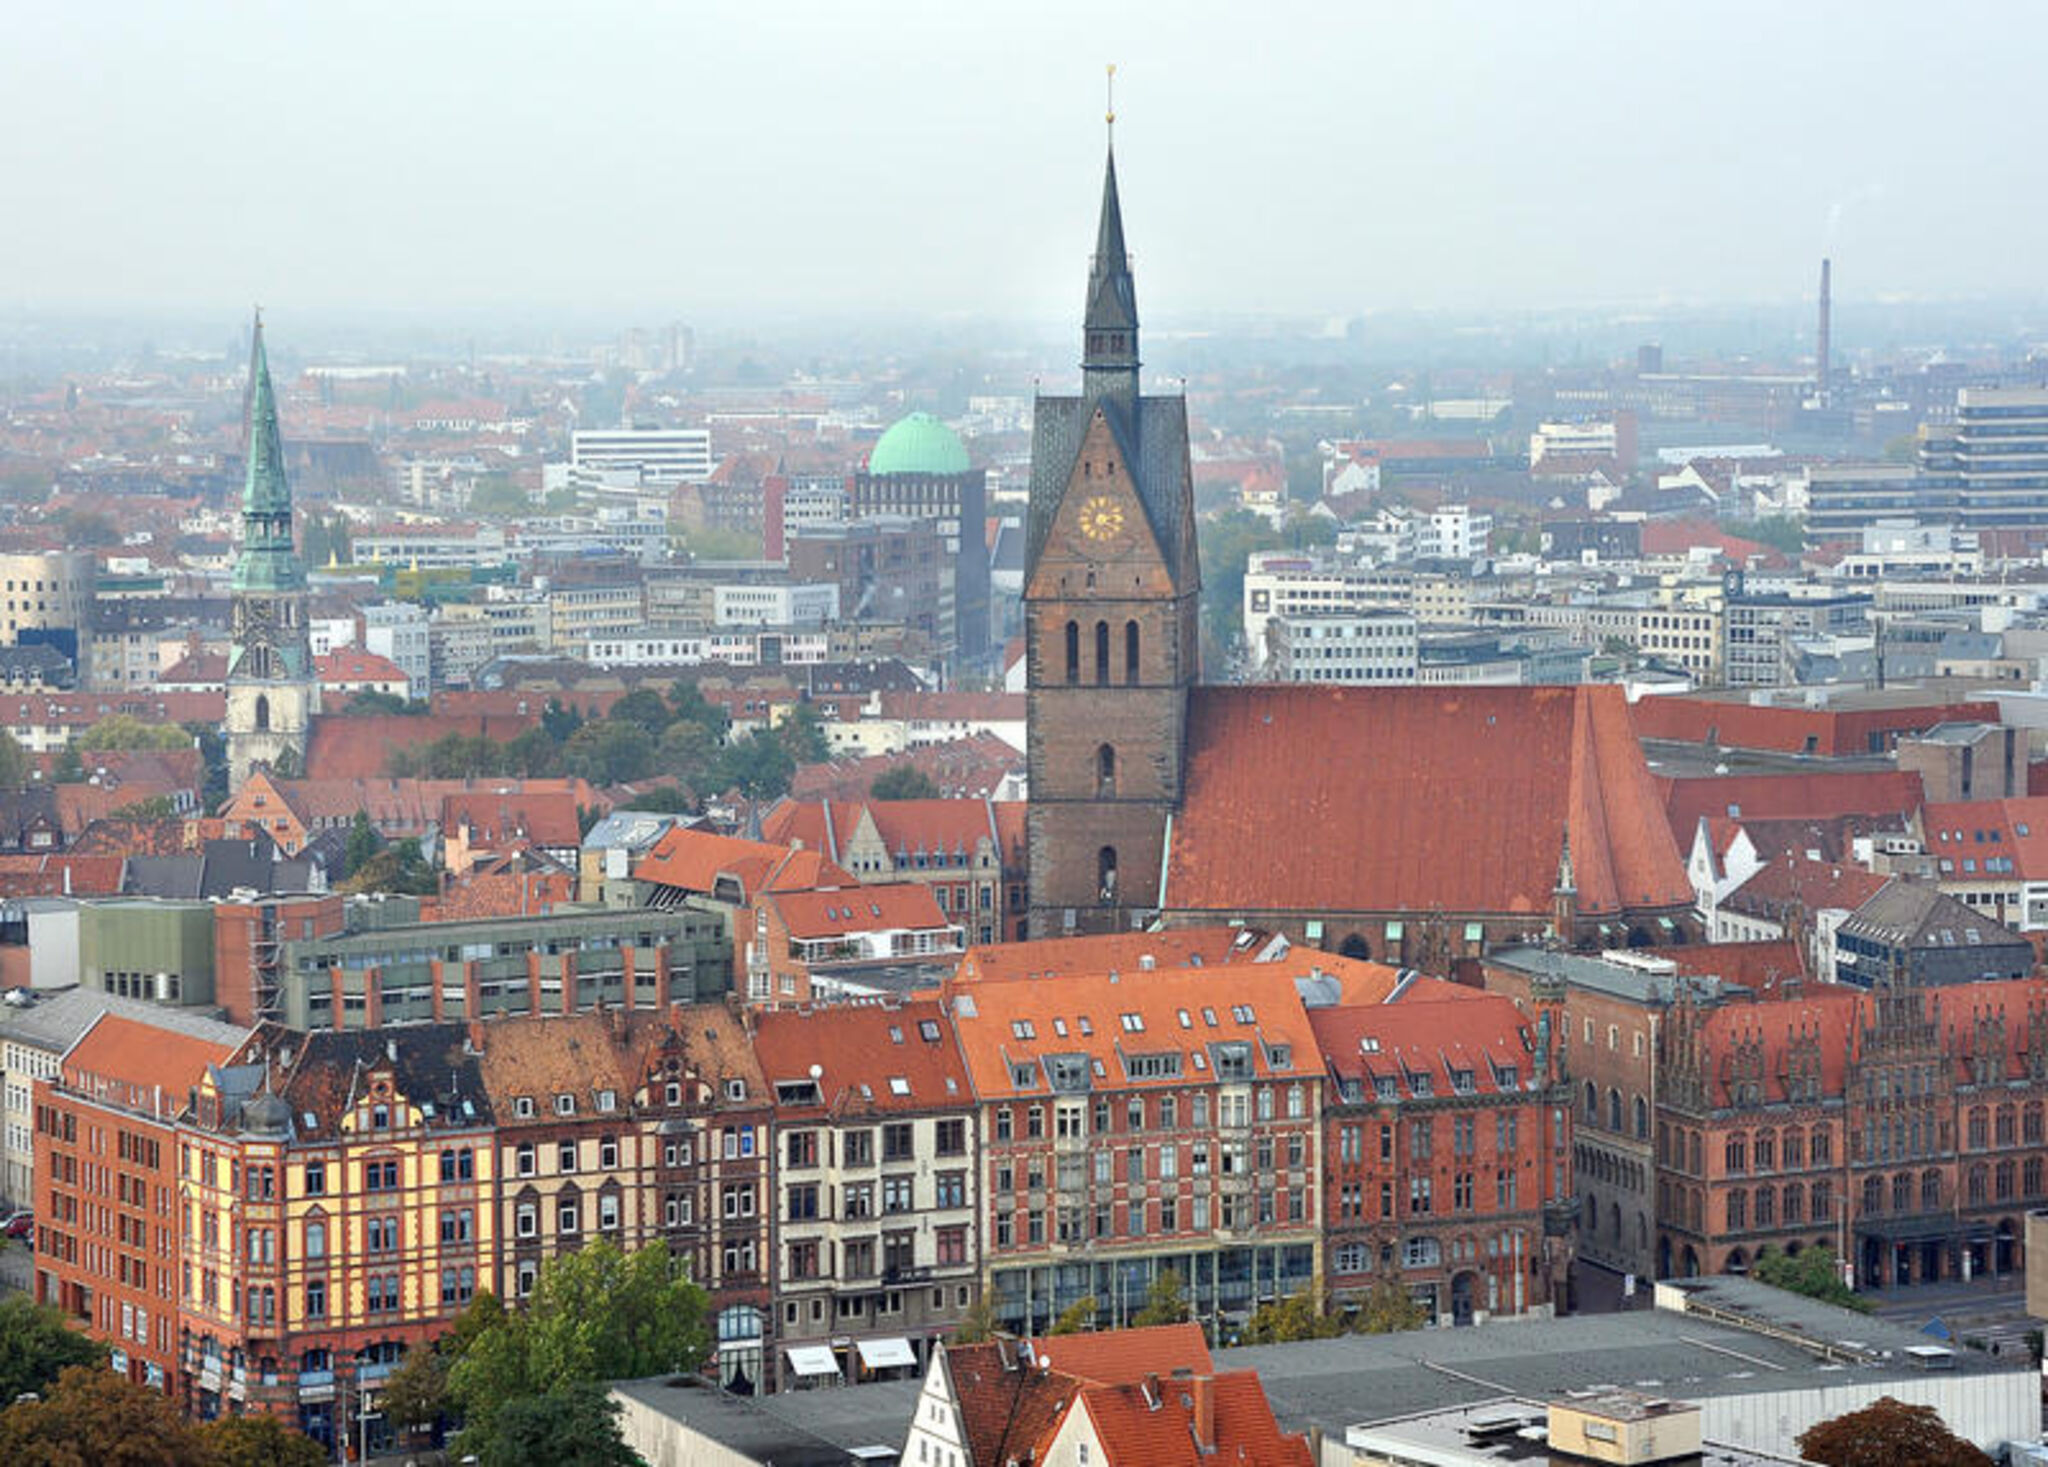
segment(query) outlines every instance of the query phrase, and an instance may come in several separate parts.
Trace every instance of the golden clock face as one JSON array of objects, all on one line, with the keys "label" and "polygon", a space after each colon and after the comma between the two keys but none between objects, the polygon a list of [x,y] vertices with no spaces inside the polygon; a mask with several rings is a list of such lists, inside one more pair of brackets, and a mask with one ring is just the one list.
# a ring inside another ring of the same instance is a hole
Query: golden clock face
[{"label": "golden clock face", "polygon": [[1119,535],[1124,528],[1125,518],[1123,506],[1115,499],[1098,495],[1085,502],[1080,511],[1079,526],[1083,534],[1093,541],[1107,541]]}]

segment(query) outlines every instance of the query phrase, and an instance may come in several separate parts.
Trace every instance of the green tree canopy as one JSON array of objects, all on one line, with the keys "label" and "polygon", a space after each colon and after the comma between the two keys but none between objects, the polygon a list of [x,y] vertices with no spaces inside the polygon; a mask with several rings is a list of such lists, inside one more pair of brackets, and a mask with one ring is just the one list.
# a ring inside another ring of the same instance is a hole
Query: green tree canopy
[{"label": "green tree canopy", "polygon": [[1907,1404],[1886,1395],[1864,1408],[1816,1424],[1796,1439],[1801,1458],[1826,1467],[1992,1467],[1992,1458],[1948,1429],[1933,1406]]},{"label": "green tree canopy", "polygon": [[1304,1291],[1260,1306],[1254,1310],[1247,1323],[1243,1342],[1249,1344],[1283,1343],[1332,1337],[1343,1332],[1344,1327],[1341,1319],[1325,1314],[1317,1304],[1317,1291]]},{"label": "green tree canopy", "polygon": [[1863,1312],[1869,1312],[1872,1306],[1868,1300],[1854,1291],[1844,1280],[1838,1257],[1831,1248],[1821,1245],[1802,1250],[1795,1258],[1773,1245],[1762,1250],[1752,1265],[1751,1276],[1758,1281],[1775,1287]]},{"label": "green tree canopy", "polygon": [[44,1393],[67,1366],[103,1366],[109,1354],[106,1345],[68,1326],[62,1312],[53,1306],[33,1304],[26,1295],[14,1295],[0,1301],[0,1402],[11,1402],[25,1393]]},{"label": "green tree canopy", "polygon": [[1144,1305],[1131,1316],[1130,1324],[1134,1327],[1145,1327],[1185,1322],[1191,1318],[1191,1309],[1181,1277],[1172,1269],[1161,1270],[1148,1287]]},{"label": "green tree canopy", "polygon": [[806,700],[797,704],[791,714],[780,725],[778,731],[794,762],[799,765],[823,762],[830,758],[830,747],[824,732],[824,716],[816,703]]},{"label": "green tree canopy", "polygon": [[993,1291],[978,1292],[967,1310],[963,1313],[952,1334],[952,1342],[959,1344],[979,1343],[991,1339],[997,1334],[996,1313],[996,1297]]},{"label": "green tree canopy", "polygon": [[601,1384],[579,1382],[509,1402],[497,1416],[494,1431],[477,1456],[479,1467],[527,1467],[540,1462],[552,1467],[645,1467],[645,1460],[624,1443],[619,1423],[620,1408]]},{"label": "green tree canopy", "polygon": [[101,719],[75,738],[75,742],[80,751],[175,750],[191,748],[193,737],[179,725],[150,723],[128,714],[113,714]]},{"label": "green tree canopy", "polygon": [[886,770],[874,780],[870,788],[871,798],[882,801],[936,798],[938,794],[937,787],[924,771],[912,765],[902,764]]},{"label": "green tree canopy", "polygon": [[629,1255],[601,1239],[577,1251],[558,1255],[543,1266],[527,1308],[472,1327],[451,1370],[450,1385],[466,1416],[460,1449],[476,1452],[483,1461],[555,1460],[487,1455],[501,1443],[501,1419],[513,1403],[581,1384],[695,1370],[710,1352],[707,1295],[689,1280],[686,1268],[657,1243]]},{"label": "green tree canopy", "polygon": [[209,1467],[326,1467],[328,1456],[316,1441],[285,1425],[277,1416],[256,1412],[248,1414],[225,1416],[196,1428],[196,1435]]},{"label": "green tree canopy", "polygon": [[725,746],[713,777],[717,785],[737,787],[752,800],[769,800],[787,793],[796,765],[785,742],[774,734],[755,732],[735,738]]},{"label": "green tree canopy", "polygon": [[1361,1297],[1359,1311],[1351,1318],[1353,1332],[1370,1334],[1393,1333],[1422,1328],[1428,1323],[1428,1312],[1397,1279],[1382,1277]]},{"label": "green tree canopy", "polygon": [[655,738],[641,725],[628,721],[606,719],[584,725],[567,740],[562,749],[563,772],[598,785],[609,785],[644,779],[655,771]]},{"label": "green tree canopy", "polygon": [[26,753],[11,734],[0,732],[0,790],[15,791],[24,788],[28,781],[30,765]]},{"label": "green tree canopy", "polygon": [[209,1467],[209,1454],[196,1432],[163,1394],[135,1384],[98,1364],[68,1366],[40,1399],[17,1400],[0,1414],[0,1461],[11,1467],[192,1467]]},{"label": "green tree canopy", "polygon": [[1099,1308],[1096,1298],[1090,1294],[1076,1301],[1060,1314],[1047,1331],[1047,1336],[1067,1336],[1093,1330],[1095,1325]]},{"label": "green tree canopy", "polygon": [[606,716],[609,721],[634,723],[645,729],[649,734],[657,737],[677,716],[666,699],[653,687],[642,687],[624,695],[611,706]]},{"label": "green tree canopy", "polygon": [[356,876],[382,848],[383,841],[366,811],[358,810],[352,820],[344,846],[343,874],[345,878]]},{"label": "green tree canopy", "polygon": [[408,700],[390,692],[374,689],[365,689],[355,693],[341,711],[353,715],[389,714],[393,715],[422,716],[430,711],[430,705],[424,701]]},{"label": "green tree canopy", "polygon": [[479,476],[472,487],[468,506],[471,513],[482,518],[510,518],[533,513],[534,505],[532,497],[507,474],[492,473]]}]

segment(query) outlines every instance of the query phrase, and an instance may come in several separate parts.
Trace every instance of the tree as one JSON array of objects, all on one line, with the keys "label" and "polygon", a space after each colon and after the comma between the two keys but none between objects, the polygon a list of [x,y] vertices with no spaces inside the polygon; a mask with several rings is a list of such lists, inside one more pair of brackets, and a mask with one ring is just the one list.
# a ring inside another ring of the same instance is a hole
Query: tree
[{"label": "tree", "polygon": [[930,777],[922,770],[913,765],[901,764],[886,770],[874,780],[870,788],[870,798],[881,801],[891,801],[936,798],[939,792]]},{"label": "tree", "polygon": [[148,723],[130,714],[113,714],[99,720],[73,741],[81,751],[122,750],[180,750],[192,747],[193,738],[180,725]]},{"label": "tree", "polygon": [[565,705],[557,698],[550,698],[542,711],[540,725],[557,745],[563,744],[583,726],[584,718],[580,711]]},{"label": "tree", "polygon": [[509,475],[493,473],[479,476],[475,481],[470,494],[468,508],[471,513],[481,518],[508,518],[532,513],[534,507],[531,495],[518,486]]},{"label": "tree", "polygon": [[1872,1306],[1868,1300],[1854,1291],[1844,1280],[1837,1255],[1825,1245],[1808,1248],[1796,1256],[1789,1256],[1774,1245],[1765,1247],[1753,1263],[1750,1276],[1762,1283],[1862,1312],[1870,1312]]},{"label": "tree", "polygon": [[1370,1334],[1392,1333],[1421,1328],[1428,1323],[1428,1311],[1394,1278],[1380,1278],[1360,1300],[1360,1308],[1351,1321],[1352,1332]]},{"label": "tree", "polygon": [[550,778],[560,773],[561,752],[557,743],[543,726],[534,726],[517,735],[503,745],[503,758],[506,772],[528,778]]},{"label": "tree", "polygon": [[54,1306],[33,1304],[26,1295],[15,1295],[0,1302],[0,1402],[11,1402],[24,1393],[44,1393],[67,1366],[103,1366],[109,1353],[105,1345],[69,1327],[61,1311]]},{"label": "tree", "polygon": [[794,773],[795,763],[786,744],[773,734],[756,732],[735,739],[726,745],[717,764],[715,779],[722,786],[736,786],[747,796],[758,801],[773,799],[787,792]]},{"label": "tree", "polygon": [[1191,1310],[1180,1275],[1172,1269],[1164,1269],[1156,1276],[1148,1287],[1144,1305],[1131,1316],[1130,1323],[1134,1328],[1186,1322],[1191,1316]]},{"label": "tree", "polygon": [[0,731],[0,790],[14,791],[22,789],[27,783],[29,771],[28,758],[21,745],[10,735]]},{"label": "tree", "polygon": [[702,787],[717,766],[720,751],[719,738],[706,723],[679,717],[668,726],[661,736],[656,755],[656,763],[661,770],[695,787]]},{"label": "tree", "polygon": [[1992,1467],[1991,1457],[1950,1431],[1933,1406],[1907,1404],[1886,1395],[1864,1408],[1816,1424],[1796,1439],[1800,1456],[1823,1467]]},{"label": "tree", "polygon": [[1343,1332],[1342,1320],[1324,1313],[1318,1305],[1316,1291],[1304,1291],[1260,1306],[1254,1310],[1247,1323],[1243,1341],[1247,1344],[1281,1343],[1328,1338]]},{"label": "tree", "polygon": [[177,815],[177,808],[169,795],[154,795],[124,804],[108,813],[111,819],[141,822],[167,819]]},{"label": "tree", "polygon": [[1047,1331],[1047,1336],[1065,1336],[1092,1330],[1095,1326],[1099,1307],[1096,1298],[1091,1295],[1079,1299],[1060,1314]]},{"label": "tree", "polygon": [[353,819],[344,845],[343,878],[352,877],[359,873],[382,848],[383,842],[366,811],[358,810]]},{"label": "tree", "polygon": [[687,814],[695,810],[695,802],[687,791],[675,786],[657,786],[634,797],[628,808],[640,813],[666,813]]},{"label": "tree", "polygon": [[346,894],[385,893],[405,895],[436,895],[440,889],[438,873],[426,862],[418,838],[408,837],[379,850],[336,889]]},{"label": "tree", "polygon": [[192,736],[201,756],[204,784],[201,793],[202,808],[209,811],[217,810],[229,796],[228,771],[225,736],[219,724],[192,722],[183,725],[186,733]]},{"label": "tree", "polygon": [[196,1434],[163,1394],[133,1383],[101,1366],[67,1366],[41,1400],[18,1400],[0,1415],[0,1462],[19,1467],[208,1467],[209,1455]]},{"label": "tree", "polygon": [[286,1426],[277,1416],[259,1413],[226,1416],[199,1427],[196,1433],[209,1467],[326,1467],[328,1456],[316,1441]]},{"label": "tree", "polygon": [[646,778],[654,771],[655,739],[644,727],[632,722],[606,719],[583,726],[567,740],[562,749],[563,771],[597,785],[612,785]]},{"label": "tree", "polygon": [[792,712],[781,724],[778,731],[795,764],[810,764],[823,762],[831,756],[829,742],[825,735],[823,714],[815,703],[805,700],[797,704]]},{"label": "tree", "polygon": [[608,711],[606,719],[637,724],[657,738],[676,716],[667,700],[654,688],[645,687],[636,689],[617,700]]},{"label": "tree", "polygon": [[698,723],[709,731],[714,743],[722,743],[729,731],[730,719],[724,708],[706,699],[695,682],[679,681],[671,686],[669,697],[677,720]]},{"label": "tree", "polygon": [[454,1407],[449,1385],[452,1352],[442,1347],[452,1335],[433,1345],[419,1344],[408,1350],[398,1368],[386,1379],[379,1398],[383,1411],[397,1427],[408,1431],[426,1428]]},{"label": "tree", "polygon": [[87,776],[80,753],[74,742],[67,741],[58,754],[53,766],[52,781],[58,784],[70,784],[85,783]]},{"label": "tree", "polygon": [[423,716],[429,711],[429,705],[421,701],[410,701],[395,694],[377,689],[365,689],[355,693],[341,712],[354,715],[389,714],[411,716]]},{"label": "tree", "polygon": [[961,1317],[953,1332],[952,1343],[969,1344],[987,1341],[997,1334],[995,1307],[997,1297],[992,1290],[979,1293]]},{"label": "tree", "polygon": [[602,1239],[577,1251],[559,1255],[543,1266],[527,1308],[476,1323],[452,1366],[449,1384],[466,1418],[459,1449],[489,1461],[553,1460],[547,1456],[489,1455],[499,1442],[501,1420],[513,1403],[580,1384],[695,1370],[709,1354],[708,1297],[688,1278],[687,1267],[658,1242],[629,1255]]},{"label": "tree", "polygon": [[481,1467],[524,1467],[533,1463],[546,1463],[553,1467],[645,1467],[644,1459],[625,1444],[618,1421],[620,1408],[600,1383],[580,1382],[509,1402],[499,1414],[493,1435],[476,1456]]}]

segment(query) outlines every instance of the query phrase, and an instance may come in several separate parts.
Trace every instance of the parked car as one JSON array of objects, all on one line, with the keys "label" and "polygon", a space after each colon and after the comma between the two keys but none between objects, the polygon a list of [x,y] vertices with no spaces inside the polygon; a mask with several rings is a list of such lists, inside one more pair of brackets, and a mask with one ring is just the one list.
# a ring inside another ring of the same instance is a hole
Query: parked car
[{"label": "parked car", "polygon": [[0,1235],[16,1240],[32,1238],[34,1229],[34,1215],[28,1211],[21,1211],[13,1214],[0,1223]]}]

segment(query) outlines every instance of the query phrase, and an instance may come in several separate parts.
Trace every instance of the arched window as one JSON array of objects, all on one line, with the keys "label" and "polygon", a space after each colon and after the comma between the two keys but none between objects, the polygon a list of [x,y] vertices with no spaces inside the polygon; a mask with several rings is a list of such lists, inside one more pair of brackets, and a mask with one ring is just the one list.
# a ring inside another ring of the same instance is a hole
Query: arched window
[{"label": "arched window", "polygon": [[1794,1182],[1784,1187],[1782,1197],[1782,1221],[1788,1225],[1795,1225],[1803,1222],[1804,1210],[1804,1190],[1802,1184]]},{"label": "arched window", "polygon": [[1065,626],[1065,679],[1068,684],[1078,683],[1080,670],[1079,630],[1077,621],[1069,620]]},{"label": "arched window", "polygon": [[1623,1131],[1623,1117],[1622,1098],[1618,1089],[1610,1088],[1608,1095],[1608,1129],[1618,1134]]},{"label": "arched window", "polygon": [[1118,878],[1117,853],[1113,846],[1103,846],[1098,853],[1098,884],[1100,899],[1105,904],[1115,902],[1118,898]]},{"label": "arched window", "polygon": [[1115,750],[1112,745],[1104,744],[1099,747],[1097,754],[1097,793],[1099,798],[1112,798],[1116,795],[1117,762]]},{"label": "arched window", "polygon": [[1584,1084],[1584,1102],[1586,1117],[1589,1123],[1598,1124],[1598,1094],[1597,1089],[1593,1082],[1589,1080]]},{"label": "arched window", "polygon": [[259,731],[264,731],[270,729],[270,706],[266,694],[259,694],[255,701],[254,710],[254,728]]},{"label": "arched window", "polygon": [[1649,1136],[1648,1106],[1644,1097],[1637,1095],[1633,1100],[1634,1136],[1640,1140],[1647,1140]]},{"label": "arched window", "polygon": [[1344,957],[1361,960],[1369,960],[1371,956],[1370,945],[1362,935],[1354,933],[1347,936],[1339,946],[1339,954]]},{"label": "arched window", "polygon": [[1930,1212],[1939,1211],[1942,1205],[1941,1188],[1942,1174],[1936,1169],[1928,1169],[1921,1174],[1921,1207],[1923,1211]]},{"label": "arched window", "polygon": [[1135,685],[1139,680],[1140,654],[1140,631],[1136,619],[1126,621],[1125,634],[1125,667],[1124,680],[1126,684]]},{"label": "arched window", "polygon": [[1098,621],[1095,628],[1095,682],[1101,686],[1107,686],[1110,681],[1110,631],[1107,621]]}]

